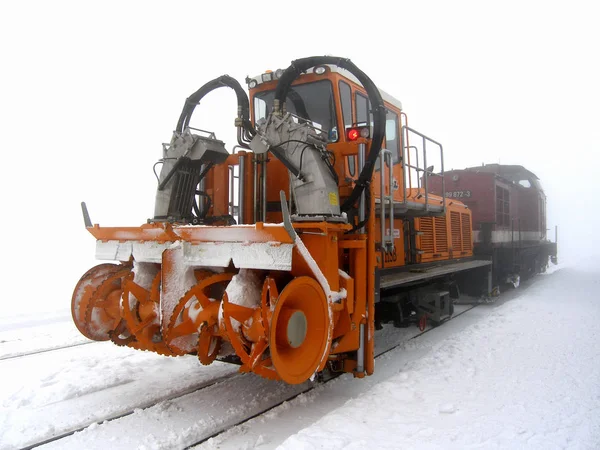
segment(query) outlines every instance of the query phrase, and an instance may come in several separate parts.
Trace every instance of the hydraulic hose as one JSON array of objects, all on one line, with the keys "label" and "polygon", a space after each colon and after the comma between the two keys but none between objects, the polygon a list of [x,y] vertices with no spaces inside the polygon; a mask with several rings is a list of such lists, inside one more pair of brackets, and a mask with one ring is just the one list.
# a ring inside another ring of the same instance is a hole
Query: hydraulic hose
[{"label": "hydraulic hose", "polygon": [[313,67],[325,64],[333,65],[347,70],[357,78],[366,90],[371,106],[374,121],[372,143],[363,168],[350,195],[341,206],[342,211],[349,211],[358,199],[363,191],[370,183],[377,159],[382,146],[385,133],[386,111],[382,97],[378,89],[371,79],[354,64],[349,59],[330,56],[318,56],[294,60],[281,76],[276,89],[273,106],[273,110],[282,113],[289,90],[293,82],[300,74]]},{"label": "hydraulic hose", "polygon": [[[212,91],[221,87],[231,87],[235,92],[237,97],[238,109],[236,124],[238,128],[238,142],[242,147],[249,148],[247,142],[243,142],[244,138],[253,137],[256,132],[250,121],[249,101],[248,96],[237,80],[227,75],[223,75],[215,79],[206,83],[186,99],[176,127],[176,132],[183,133],[185,129],[189,127],[190,122],[193,112],[203,98]],[[208,199],[209,207],[205,210],[204,214],[200,214],[200,209],[194,198],[193,209],[197,218],[201,220],[208,220],[206,213],[210,207],[211,199],[204,193],[199,193],[196,189],[194,193]],[[182,157],[175,165],[171,171],[159,186],[158,190],[162,190],[184,161]],[[212,163],[209,163],[199,177],[198,182],[205,176],[207,171],[212,167]],[[228,223],[231,221],[227,218]],[[210,220],[218,220],[214,218]]]},{"label": "hydraulic hose", "polygon": [[186,99],[184,106],[177,124],[176,131],[183,132],[189,125],[193,113],[196,107],[204,96],[216,89],[222,87],[230,87],[235,91],[238,103],[238,118],[241,119],[242,127],[250,136],[254,136],[256,132],[250,121],[249,106],[249,100],[246,93],[237,80],[227,75],[223,75],[211,81],[204,85]]}]

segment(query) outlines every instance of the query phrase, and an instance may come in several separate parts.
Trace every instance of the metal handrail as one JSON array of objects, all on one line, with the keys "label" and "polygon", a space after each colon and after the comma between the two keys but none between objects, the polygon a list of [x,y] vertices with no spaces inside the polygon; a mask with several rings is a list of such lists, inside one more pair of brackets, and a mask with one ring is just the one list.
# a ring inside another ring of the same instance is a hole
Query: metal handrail
[{"label": "metal handrail", "polygon": [[[402,179],[403,183],[402,190],[403,202],[406,206],[407,200],[407,172],[405,164],[410,164],[410,151],[407,156],[406,148],[411,148],[409,141],[408,131],[405,129],[408,125],[408,118],[405,112],[401,112],[400,117],[401,132],[400,135],[400,142],[402,154],[402,160],[403,168],[402,166],[403,175]],[[408,173],[409,183],[412,186],[411,180],[410,179],[411,175],[409,169]],[[402,120],[404,117],[404,126]]]},{"label": "metal handrail", "polygon": [[238,167],[239,165],[238,172],[238,224],[244,224],[245,222],[244,218],[245,206],[245,186],[246,154],[239,154]]},{"label": "metal handrail", "polygon": [[192,130],[208,134],[208,138],[217,140],[216,135],[214,132],[197,128],[187,126],[189,127],[186,127],[190,130]]},{"label": "metal handrail", "polygon": [[[381,235],[381,246],[388,251],[392,251],[394,247],[394,211],[393,188],[393,156],[392,151],[385,149],[381,149],[380,154],[380,199],[381,211],[380,215]],[[386,236],[385,229],[386,224],[385,221],[386,215],[385,211],[386,203],[389,203],[390,237]],[[385,195],[385,184],[386,186],[385,172],[386,160],[388,165],[388,181],[389,193]]]},{"label": "metal handrail", "polygon": [[406,167],[409,167],[419,171],[426,172],[431,176],[444,176],[441,174],[439,174],[432,171],[428,171],[417,166],[414,166],[407,164]]},{"label": "metal handrail", "polygon": [[231,165],[228,167],[229,177],[229,196],[228,207],[229,213],[232,217],[235,213],[235,204],[234,185],[234,181],[236,177],[234,167],[235,166]]},{"label": "metal handrail", "polygon": [[[416,162],[417,166],[416,167],[411,165],[410,162],[410,150],[408,153],[408,161],[407,167],[416,169],[417,171],[423,169],[420,169],[419,164],[418,151],[418,147],[409,145],[405,148],[409,149],[414,149],[415,151]],[[417,178],[417,187],[420,188],[420,178]],[[410,177],[410,171],[409,173],[409,179]],[[409,183],[412,185],[410,180]]]},{"label": "metal handrail", "polygon": [[[428,180],[429,176],[442,176],[442,200],[443,212],[446,208],[444,165],[443,148],[442,144],[410,127],[407,125],[403,125],[401,135],[403,139],[406,139],[406,145],[403,141],[402,153],[403,157],[404,183],[404,202],[406,202],[406,180],[408,171],[409,187],[412,187],[411,169],[413,169],[418,173],[423,172],[424,176],[425,206],[425,211],[429,211],[429,191]],[[431,170],[427,170],[427,142],[438,146],[440,151],[441,169],[441,173],[437,174]],[[419,167],[419,148],[408,144],[408,133],[410,132],[420,137],[422,141],[423,160],[424,168]],[[413,166],[410,161],[410,149],[415,149],[416,162],[417,166]],[[417,184],[417,189],[421,191],[421,177],[418,175]]]}]

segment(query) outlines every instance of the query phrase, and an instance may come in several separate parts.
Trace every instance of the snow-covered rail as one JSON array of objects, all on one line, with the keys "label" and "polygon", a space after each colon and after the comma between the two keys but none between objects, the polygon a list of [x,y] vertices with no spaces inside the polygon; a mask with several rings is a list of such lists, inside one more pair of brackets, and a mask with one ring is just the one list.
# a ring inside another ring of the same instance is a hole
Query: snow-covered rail
[{"label": "snow-covered rail", "polygon": [[6,355],[0,356],[0,361],[7,360],[29,356],[50,352],[55,351],[67,349],[84,345],[95,344],[99,343],[96,341],[87,341],[73,344],[47,348],[33,351],[27,351],[23,352],[11,353]]},{"label": "snow-covered rail", "polygon": [[[147,403],[107,417],[93,420],[92,425],[85,428],[83,424],[74,429],[55,434],[53,438],[49,438],[30,444],[26,448],[41,446],[45,448],[103,448],[114,443],[117,435],[119,448],[138,447],[143,444],[150,448],[190,448],[261,416],[302,394],[323,386],[337,377],[333,376],[321,382],[293,385],[267,380],[252,374],[237,374],[211,380],[200,387],[192,388],[164,398],[155,398]],[[379,357],[400,345],[425,334],[429,329],[421,332],[416,328],[399,329],[387,325],[376,337],[379,343],[375,351]],[[474,308],[475,306],[457,308],[455,318]]]},{"label": "snow-covered rail", "polygon": [[13,318],[3,318],[0,322],[0,361],[64,349],[94,342],[82,336],[75,327],[69,312],[58,312],[53,314],[48,312],[48,319],[39,319],[36,314],[24,315]]},{"label": "snow-covered rail", "polygon": [[[286,402],[288,402],[301,395],[309,392],[317,387],[333,380],[344,374],[344,373],[329,374],[319,383],[308,385],[303,389],[286,398],[282,399],[277,403],[247,417],[243,418],[232,426],[224,427],[217,429],[211,434],[203,437],[197,441],[184,447],[186,450],[192,448],[220,435],[234,427],[242,425],[257,417],[267,413]],[[391,345],[390,344],[384,349],[379,349],[376,353],[376,359],[397,348],[406,342],[406,338]],[[476,304],[468,306],[452,316],[451,320],[471,310],[480,305]],[[429,327],[424,330],[408,338],[408,340],[414,340],[427,333],[437,327]]]},{"label": "snow-covered rail", "polygon": [[185,395],[236,375],[236,366],[220,363],[210,368],[201,366],[193,356],[178,358],[166,358],[150,353],[115,346],[108,343],[98,343],[92,346],[82,345],[63,348],[58,351],[43,352],[27,357],[5,359],[0,365],[4,375],[0,391],[0,449],[30,448],[54,441],[61,442],[64,437],[90,426],[120,417],[162,402],[170,402],[174,398]]},{"label": "snow-covered rail", "polygon": [[67,437],[84,430],[94,424],[100,423],[104,424],[133,414],[137,411],[146,409],[162,402],[169,402],[188,395],[202,391],[212,386],[230,379],[240,376],[240,374],[234,373],[215,378],[195,385],[176,393],[153,399],[152,400],[138,405],[134,408],[129,408],[122,411],[117,411],[105,416],[95,417],[92,421],[78,427],[70,429],[58,431],[58,433],[42,440],[30,443],[21,448],[21,450],[27,450],[53,443],[60,445],[60,441]]}]

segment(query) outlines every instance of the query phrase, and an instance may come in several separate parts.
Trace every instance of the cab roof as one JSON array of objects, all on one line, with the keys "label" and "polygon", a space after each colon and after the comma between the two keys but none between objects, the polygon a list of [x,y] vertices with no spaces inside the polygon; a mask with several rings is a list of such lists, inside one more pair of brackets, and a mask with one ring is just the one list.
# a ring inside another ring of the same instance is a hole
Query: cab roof
[{"label": "cab roof", "polygon": [[[358,79],[350,72],[346,70],[335,65],[326,64],[325,66],[333,73],[338,73],[343,77],[361,86],[363,86]],[[389,103],[398,109],[402,110],[402,105],[401,101],[397,99],[383,90],[378,88],[383,100]],[[248,83],[254,79],[258,85],[263,83],[262,74],[252,77],[247,77],[246,82]],[[303,73],[309,74],[314,73],[314,66]],[[276,75],[278,71],[273,71],[275,72],[271,72],[274,79],[277,79]]]}]

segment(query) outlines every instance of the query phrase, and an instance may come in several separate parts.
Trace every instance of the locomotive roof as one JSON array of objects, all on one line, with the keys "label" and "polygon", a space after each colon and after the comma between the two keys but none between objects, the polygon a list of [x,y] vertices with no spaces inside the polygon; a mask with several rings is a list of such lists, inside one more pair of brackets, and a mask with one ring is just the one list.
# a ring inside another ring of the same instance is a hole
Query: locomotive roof
[{"label": "locomotive roof", "polygon": [[[325,64],[330,71],[334,73],[338,73],[342,76],[355,83],[362,86],[360,82],[352,73],[345,69],[339,67],[335,65]],[[383,99],[383,100],[389,103],[402,111],[402,105],[401,101],[379,88],[378,89]],[[262,79],[261,75],[257,75],[257,76],[249,78],[246,80],[255,80],[258,84],[262,84]],[[309,74],[314,72],[314,67],[305,71],[304,73]]]},{"label": "locomotive roof", "polygon": [[492,173],[508,179],[513,179],[517,176],[525,174],[526,176],[536,180],[540,180],[535,174],[524,167],[520,165],[505,165],[499,164],[493,163],[495,164],[487,164],[480,166],[469,167],[461,170],[476,172]]},{"label": "locomotive roof", "polygon": [[528,179],[532,185],[540,191],[543,191],[539,178],[531,171],[520,165],[505,165],[492,163],[494,164],[487,164],[480,166],[470,167],[463,169],[446,171],[445,173],[448,174],[456,172],[486,173],[505,180],[511,183],[518,183],[524,179]]},{"label": "locomotive roof", "polygon": [[[359,85],[363,86],[358,79],[350,72],[344,69],[334,65],[327,65],[331,70],[332,72],[336,72],[354,82]],[[379,88],[378,89],[383,99],[384,100],[401,110],[402,110],[402,105],[401,101],[392,96],[386,92]]]}]

